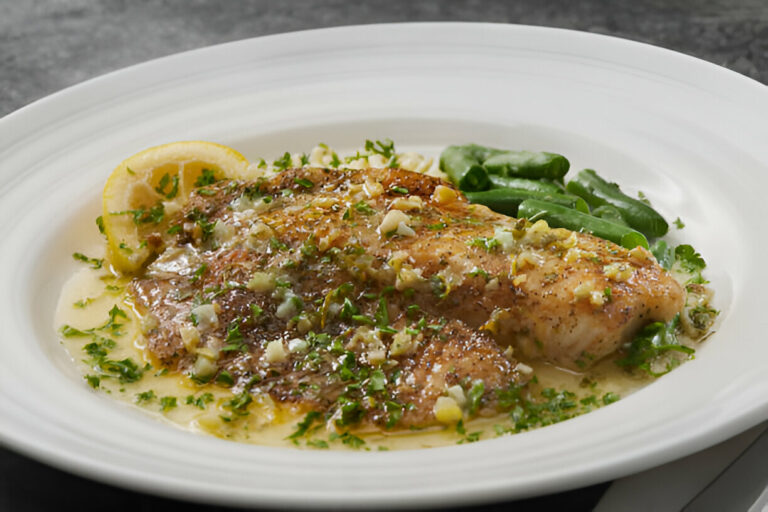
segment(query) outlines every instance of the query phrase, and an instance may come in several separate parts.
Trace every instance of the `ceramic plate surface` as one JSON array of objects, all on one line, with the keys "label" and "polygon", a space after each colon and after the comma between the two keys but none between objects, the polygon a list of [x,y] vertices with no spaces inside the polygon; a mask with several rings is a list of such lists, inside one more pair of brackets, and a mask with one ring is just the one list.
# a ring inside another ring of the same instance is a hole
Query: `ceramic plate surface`
[{"label": "ceramic plate surface", "polygon": [[[352,27],[287,34],[237,42],[172,56],[103,76],[48,97],[0,120],[0,439],[5,445],[63,469],[122,486],[185,499],[229,504],[331,506],[457,504],[523,497],[605,481],[666,462],[726,439],[768,417],[768,316],[762,290],[768,289],[765,194],[768,182],[768,90],[758,83],[708,63],[662,49],[608,37],[554,29],[486,24],[408,24]],[[143,148],[175,140],[206,139],[230,145],[250,157],[274,158],[286,151],[307,151],[320,140],[340,150],[359,148],[367,137],[395,139],[399,150],[416,150],[435,155],[447,144],[473,141],[493,146],[554,151],[568,156],[574,169],[591,167],[633,191],[642,190],[670,220],[681,216],[687,227],[671,236],[691,242],[706,259],[720,314],[716,331],[692,360],[637,393],[590,414],[536,431],[465,445],[419,451],[388,452],[298,451],[239,445],[180,431],[90,390],[76,371],[53,331],[53,314],[60,288],[77,266],[70,255],[91,239],[103,182],[118,162]]]}]

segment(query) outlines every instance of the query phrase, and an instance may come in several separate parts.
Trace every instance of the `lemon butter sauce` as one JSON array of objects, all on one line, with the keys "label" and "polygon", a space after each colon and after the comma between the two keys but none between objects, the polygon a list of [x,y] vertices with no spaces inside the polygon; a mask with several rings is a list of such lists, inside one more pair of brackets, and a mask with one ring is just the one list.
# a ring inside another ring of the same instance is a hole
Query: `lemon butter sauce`
[{"label": "lemon butter sauce", "polygon": [[[314,431],[311,438],[298,440],[292,437],[305,416],[301,411],[277,404],[267,395],[254,393],[243,414],[233,413],[231,402],[235,397],[229,389],[213,383],[197,384],[186,375],[162,369],[146,349],[146,341],[142,334],[142,318],[133,307],[131,296],[126,293],[127,279],[118,277],[103,268],[97,269],[85,265],[64,285],[57,308],[55,322],[62,343],[82,373],[85,383],[97,392],[129,404],[137,410],[187,431],[233,441],[272,446],[341,449],[413,449],[434,447],[492,438],[510,433],[509,414],[471,420],[466,425],[437,427],[417,431],[375,432],[356,432],[354,441],[339,436],[330,423]],[[587,373],[574,372],[546,364],[531,364],[539,382],[535,386],[539,389],[571,390],[575,401],[587,400],[588,407],[579,406],[582,413],[629,394],[647,383],[647,379],[626,373],[609,360],[597,364]],[[137,369],[135,374],[128,373],[128,380],[118,372],[104,372],[92,355],[99,338],[110,338],[115,344],[107,348],[106,361],[132,361]],[[64,326],[71,327],[71,332],[90,333],[94,335],[65,335]],[[105,331],[99,329],[110,322],[110,310],[115,319]],[[114,314],[118,309],[126,315]]]}]

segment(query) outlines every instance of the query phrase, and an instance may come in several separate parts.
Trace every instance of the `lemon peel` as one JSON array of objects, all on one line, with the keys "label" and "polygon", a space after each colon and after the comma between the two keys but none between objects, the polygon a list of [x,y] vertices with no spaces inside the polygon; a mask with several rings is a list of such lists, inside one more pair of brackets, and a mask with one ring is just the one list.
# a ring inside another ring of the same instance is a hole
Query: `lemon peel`
[{"label": "lemon peel", "polygon": [[107,256],[113,267],[121,273],[132,273],[138,270],[154,255],[160,252],[172,235],[167,232],[173,220],[189,199],[194,190],[203,184],[223,179],[247,179],[249,163],[243,155],[230,147],[206,141],[183,141],[152,147],[127,158],[116,167],[106,182],[102,196],[104,233],[107,238]]}]

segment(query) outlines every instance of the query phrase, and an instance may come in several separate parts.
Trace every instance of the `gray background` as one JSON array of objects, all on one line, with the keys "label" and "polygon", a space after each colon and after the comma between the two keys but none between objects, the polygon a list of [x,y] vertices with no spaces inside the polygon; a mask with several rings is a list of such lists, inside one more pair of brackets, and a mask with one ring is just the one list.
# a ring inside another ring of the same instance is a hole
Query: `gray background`
[{"label": "gray background", "polygon": [[[642,0],[466,1],[426,1],[346,2],[338,0],[246,1],[175,0],[135,2],[124,0],[0,0],[0,117],[53,92],[108,72],[165,55],[229,41],[289,31],[354,24],[413,21],[483,21],[551,26],[613,35],[677,50],[729,68],[768,85],[768,0],[695,1],[691,0]],[[53,510],[65,504],[83,510],[216,510],[138,494],[79,479],[0,448],[0,510]],[[590,510],[607,487],[607,483],[579,490],[514,503],[485,505],[481,510],[548,510],[553,509]]]},{"label": "gray background", "polygon": [[341,25],[411,21],[484,21],[552,26],[615,35],[680,51],[732,69],[768,84],[768,0],[720,0],[706,1],[684,0],[601,0],[445,1],[415,1],[405,0],[344,2],[340,0],[248,1],[171,0],[146,2],[130,2],[126,0],[0,0],[0,115],[4,115],[52,92],[110,71],[158,57],[213,44],[275,33]]}]

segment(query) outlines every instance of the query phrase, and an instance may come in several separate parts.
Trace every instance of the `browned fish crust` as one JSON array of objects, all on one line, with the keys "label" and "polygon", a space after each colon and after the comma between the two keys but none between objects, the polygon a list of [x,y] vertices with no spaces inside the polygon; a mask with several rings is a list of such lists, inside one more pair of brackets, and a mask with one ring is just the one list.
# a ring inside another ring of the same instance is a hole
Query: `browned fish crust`
[{"label": "browned fish crust", "polygon": [[221,182],[197,191],[179,216],[177,240],[131,284],[138,308],[151,319],[146,333],[149,350],[164,365],[203,380],[214,379],[239,391],[268,393],[274,400],[321,412],[341,426],[388,428],[422,427],[435,423],[434,404],[449,390],[468,414],[494,414],[499,392],[526,383],[530,369],[512,357],[539,358],[570,368],[586,367],[620,348],[647,322],[670,320],[682,307],[682,289],[643,248],[630,251],[591,236],[512,219],[468,203],[455,189],[438,179],[398,169],[347,171],[306,168],[292,169],[253,183]]}]

